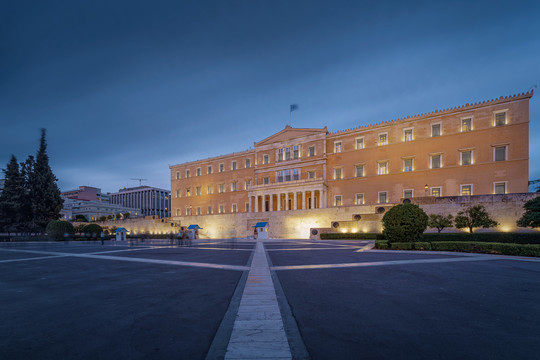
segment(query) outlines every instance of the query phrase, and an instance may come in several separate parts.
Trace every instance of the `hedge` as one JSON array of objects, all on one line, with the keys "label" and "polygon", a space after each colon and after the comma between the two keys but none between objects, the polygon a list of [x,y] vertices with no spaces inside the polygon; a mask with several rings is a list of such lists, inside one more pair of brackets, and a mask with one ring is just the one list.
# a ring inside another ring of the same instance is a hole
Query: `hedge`
[{"label": "hedge", "polygon": [[427,242],[405,242],[403,243],[391,243],[391,249],[394,250],[431,250],[431,244]]},{"label": "hedge", "polygon": [[384,240],[376,240],[375,242],[375,246],[373,246],[377,249],[387,249],[389,248],[389,244],[388,241]]},{"label": "hedge", "polygon": [[383,239],[385,238],[381,235],[383,234],[371,233],[321,233],[320,236],[321,240],[345,239],[352,239],[357,240],[355,239],[368,240],[378,240]]},{"label": "hedge", "polygon": [[510,233],[512,232],[505,233],[501,232],[497,233],[492,233],[446,233],[442,234],[432,233],[424,233],[423,241],[432,242],[438,241],[449,242],[457,241],[472,242],[507,243],[518,244],[540,244],[540,232],[536,233]]},{"label": "hedge", "polygon": [[477,242],[456,241],[431,242],[431,246],[432,250],[441,251],[452,251],[463,252],[480,253],[497,254],[519,256],[540,256],[540,245],[534,244],[517,244],[499,243]]}]

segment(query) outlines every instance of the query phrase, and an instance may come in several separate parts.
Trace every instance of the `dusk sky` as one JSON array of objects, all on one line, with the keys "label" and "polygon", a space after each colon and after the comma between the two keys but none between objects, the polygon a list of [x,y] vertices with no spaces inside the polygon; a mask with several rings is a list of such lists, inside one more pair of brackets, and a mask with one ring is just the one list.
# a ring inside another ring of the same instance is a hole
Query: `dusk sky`
[{"label": "dusk sky", "polygon": [[[84,1],[4,1],[0,15],[0,167],[5,167],[12,153],[21,161],[37,152],[41,127],[46,127],[51,164],[62,191],[89,184],[110,193],[139,183],[129,178],[146,178],[143,184],[170,189],[169,165],[245,150],[257,142],[283,129],[289,123],[289,104],[299,104],[299,109],[293,113],[292,127],[328,128],[331,132],[523,92],[540,83],[540,1],[369,1]],[[530,179],[540,179],[540,100],[538,90],[530,103]]]}]

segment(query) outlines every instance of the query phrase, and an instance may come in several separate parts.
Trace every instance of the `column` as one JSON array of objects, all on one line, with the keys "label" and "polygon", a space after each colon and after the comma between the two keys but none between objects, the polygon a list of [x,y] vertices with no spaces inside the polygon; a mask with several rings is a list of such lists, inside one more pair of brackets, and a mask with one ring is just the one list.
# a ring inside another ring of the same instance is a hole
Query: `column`
[{"label": "column", "polygon": [[297,193],[295,190],[293,193],[293,209],[296,210],[297,210]]},{"label": "column", "polygon": [[302,191],[302,208],[304,211],[307,207],[306,206],[306,191]]},{"label": "column", "polygon": [[258,197],[260,196],[256,195],[255,198],[255,211],[253,212],[258,212]]},{"label": "column", "polygon": [[327,191],[324,190],[320,192],[321,202],[321,207],[323,208],[327,208]]},{"label": "column", "polygon": [[249,212],[253,212],[252,205],[252,196],[250,196],[248,197],[249,205]]},{"label": "column", "polygon": [[262,212],[266,212],[267,211],[266,208],[266,194],[263,194],[262,197]]},{"label": "column", "polygon": [[272,213],[273,209],[273,198],[274,194],[272,193],[268,196],[270,196],[269,203],[269,211],[271,211]]},{"label": "column", "polygon": [[289,201],[288,202],[289,198],[289,193],[287,193],[289,192],[285,193],[285,210],[288,210],[286,211],[290,210]]},{"label": "column", "polygon": [[281,211],[281,193],[277,193],[277,211]]}]

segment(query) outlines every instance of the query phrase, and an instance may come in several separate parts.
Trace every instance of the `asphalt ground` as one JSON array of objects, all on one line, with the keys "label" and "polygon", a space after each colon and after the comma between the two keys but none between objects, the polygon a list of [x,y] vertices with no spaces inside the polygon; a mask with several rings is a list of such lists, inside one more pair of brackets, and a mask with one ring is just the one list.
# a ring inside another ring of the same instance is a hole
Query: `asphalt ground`
[{"label": "asphalt ground", "polygon": [[[357,252],[353,250],[300,250],[268,251],[273,266],[306,264],[306,269],[282,270],[276,271],[285,296],[309,354],[314,359],[540,359],[540,348],[540,262],[479,255],[421,253],[417,252]],[[315,264],[370,263],[374,266],[316,269],[308,269]],[[398,260],[411,262],[398,265],[392,262]],[[422,259],[431,259],[432,263],[422,263]],[[337,246],[352,242],[337,242]]]},{"label": "asphalt ground", "polygon": [[[3,260],[13,259],[18,261],[0,263],[0,314],[0,359],[9,359],[204,359],[226,312],[243,271],[101,259],[97,255],[91,258],[65,256],[36,259],[55,255],[4,251],[0,251]],[[126,246],[51,243],[53,244],[10,244],[8,249],[80,255],[106,251],[116,251],[110,255],[118,256],[123,250],[143,257],[163,249],[130,251],[137,248]],[[224,255],[229,259],[234,258],[232,252],[238,255],[238,261],[228,261],[245,264],[249,251],[208,251],[207,259],[219,264]],[[189,250],[170,247],[172,253]]]}]

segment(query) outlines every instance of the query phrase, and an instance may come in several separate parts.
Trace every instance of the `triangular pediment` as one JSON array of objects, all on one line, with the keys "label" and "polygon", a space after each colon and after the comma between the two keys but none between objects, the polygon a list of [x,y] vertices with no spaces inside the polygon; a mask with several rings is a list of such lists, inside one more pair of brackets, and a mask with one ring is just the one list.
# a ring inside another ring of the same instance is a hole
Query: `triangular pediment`
[{"label": "triangular pediment", "polygon": [[293,128],[288,125],[283,129],[279,132],[268,137],[258,142],[253,143],[256,146],[262,146],[267,145],[278,142],[281,142],[293,139],[312,135],[323,134],[327,134],[327,128]]}]

